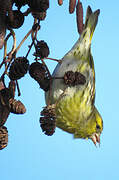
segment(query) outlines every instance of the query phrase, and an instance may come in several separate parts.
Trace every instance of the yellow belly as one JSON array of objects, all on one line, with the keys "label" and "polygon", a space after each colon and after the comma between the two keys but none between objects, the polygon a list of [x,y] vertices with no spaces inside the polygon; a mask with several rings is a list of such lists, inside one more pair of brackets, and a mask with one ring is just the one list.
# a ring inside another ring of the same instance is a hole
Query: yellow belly
[{"label": "yellow belly", "polygon": [[[58,70],[55,72],[54,76],[59,77],[63,76],[65,72],[70,70],[77,71],[78,71],[83,74],[86,78],[86,83],[83,85],[78,85],[73,87],[69,87],[64,84],[63,80],[53,80],[51,92],[46,93],[46,104],[49,100],[50,104],[52,104],[56,103],[57,104],[56,109],[56,126],[70,133],[74,133],[77,128],[83,121],[89,117],[92,111],[92,95],[94,92],[94,73],[90,66],[87,62],[81,61],[76,61],[76,60],[72,62],[72,60],[68,59],[66,63],[62,63]],[[71,64],[68,67],[67,64]],[[63,97],[61,97],[63,93],[64,93]]]},{"label": "yellow belly", "polygon": [[76,129],[80,126],[81,123],[85,123],[84,122],[90,115],[92,111],[92,108],[91,97],[89,85],[87,88],[82,91],[77,91],[72,97],[68,96],[63,97],[62,100],[60,100],[56,107],[56,117],[57,117],[56,121],[57,127],[58,127],[70,133],[74,133]]}]

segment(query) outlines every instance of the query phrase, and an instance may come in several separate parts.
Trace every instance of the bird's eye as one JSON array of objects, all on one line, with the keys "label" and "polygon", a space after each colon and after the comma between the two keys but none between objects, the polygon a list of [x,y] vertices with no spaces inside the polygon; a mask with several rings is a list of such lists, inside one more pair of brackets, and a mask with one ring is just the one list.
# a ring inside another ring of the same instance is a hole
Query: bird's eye
[{"label": "bird's eye", "polygon": [[100,129],[100,126],[98,125],[96,125],[96,129]]}]

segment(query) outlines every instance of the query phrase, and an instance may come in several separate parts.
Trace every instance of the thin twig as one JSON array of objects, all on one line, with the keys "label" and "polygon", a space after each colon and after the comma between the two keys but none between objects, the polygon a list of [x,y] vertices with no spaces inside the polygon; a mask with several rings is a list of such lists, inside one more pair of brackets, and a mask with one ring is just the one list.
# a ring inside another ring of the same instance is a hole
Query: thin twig
[{"label": "thin twig", "polygon": [[[12,59],[12,55],[16,47],[16,39],[14,31],[10,28],[10,30],[9,28],[10,32],[6,38],[4,42],[4,55],[3,64],[2,62],[0,67],[2,67],[2,66],[5,62],[5,70],[3,74],[6,74],[7,72],[7,70],[9,66]],[[13,38],[13,46],[11,51],[7,54],[7,42],[10,37],[11,35]],[[8,62],[9,62],[7,66],[6,58],[8,55]]]},{"label": "thin twig", "polygon": [[18,96],[21,96],[21,94],[18,82],[16,79],[16,85],[18,93]]},{"label": "thin twig", "polygon": [[[51,87],[52,83],[52,77],[48,68],[43,59],[41,59],[42,62],[44,66],[45,66],[50,78],[50,83],[49,96],[50,97],[51,97],[51,93],[52,89],[51,90],[52,86]],[[48,105],[50,105],[50,98],[48,100]]]},{"label": "thin twig", "polygon": [[52,77],[48,68],[45,62],[44,63],[44,59],[41,59],[42,62],[44,66],[45,66],[48,73],[49,77]]},{"label": "thin twig", "polygon": [[34,30],[31,29],[25,36],[18,46],[14,51],[14,53],[17,53],[20,48],[24,42],[32,32]]},{"label": "thin twig", "polygon": [[11,35],[12,35],[11,32],[7,35],[7,36],[4,41],[4,58],[6,58],[7,54],[7,42]]},{"label": "thin twig", "polygon": [[29,44],[29,49],[25,57],[27,58],[29,54],[34,43],[33,40],[30,46]]},{"label": "thin twig", "polygon": [[[32,31],[31,36],[33,42],[35,47],[36,47],[35,40],[36,36],[35,35],[35,31]],[[35,25],[37,23],[37,19],[35,17],[34,20],[34,24],[32,25]]]},{"label": "thin twig", "polygon": [[52,79],[64,79],[64,77],[52,77]]},{"label": "thin twig", "polygon": [[12,28],[9,28],[11,34],[13,38],[13,45],[12,49],[7,55],[9,58],[10,54],[12,58],[12,55],[14,52],[16,48],[16,38],[15,33]]},{"label": "thin twig", "polygon": [[6,59],[7,53],[7,42],[10,37],[12,34],[10,32],[5,39],[4,42],[4,54],[3,61],[4,63],[2,64],[5,64],[5,71],[6,73],[7,65]]},{"label": "thin twig", "polygon": [[44,59],[47,59],[55,61],[59,63],[63,62],[62,61],[57,59],[47,57]]}]

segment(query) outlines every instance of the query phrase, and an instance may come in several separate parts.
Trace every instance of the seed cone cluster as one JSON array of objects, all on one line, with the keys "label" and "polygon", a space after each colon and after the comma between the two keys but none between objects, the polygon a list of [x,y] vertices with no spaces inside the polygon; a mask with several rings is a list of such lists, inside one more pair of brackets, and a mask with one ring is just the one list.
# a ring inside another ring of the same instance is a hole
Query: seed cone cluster
[{"label": "seed cone cluster", "polygon": [[50,52],[49,53],[49,48],[47,44],[47,43],[42,40],[43,41],[38,41],[36,47],[36,53],[35,51],[34,56],[39,57],[41,58],[39,59],[43,59],[47,57],[48,57],[48,56]]},{"label": "seed cone cluster", "polygon": [[84,75],[79,72],[75,71],[77,72],[69,71],[67,71],[64,76],[64,83],[67,85],[75,86],[76,85],[84,85],[86,83],[86,79]]},{"label": "seed cone cluster", "polygon": [[23,6],[29,3],[27,2],[30,0],[12,0],[13,4],[14,2],[15,4],[18,8],[19,9]]},{"label": "seed cone cluster", "polygon": [[16,29],[20,28],[22,26],[24,22],[24,17],[23,13],[19,10],[13,10],[13,17],[12,21],[9,16],[7,19],[7,23],[9,28],[10,27]]},{"label": "seed cone cluster", "polygon": [[10,112],[16,114],[24,114],[26,111],[26,109],[22,102],[18,100],[18,101],[15,99],[13,97],[9,88],[5,88],[1,90],[0,93],[0,97],[1,103],[2,105],[7,107]]},{"label": "seed cone cluster", "polygon": [[46,135],[50,136],[54,134],[56,126],[56,121],[55,108],[51,106],[46,106],[43,110],[42,112],[41,110],[41,116],[43,117],[40,117],[40,125],[42,129],[42,130]]},{"label": "seed cone cluster", "polygon": [[31,64],[29,68],[29,73],[31,77],[37,81],[40,86],[40,89],[41,87],[44,91],[48,91],[49,90],[50,82],[50,78],[47,71],[46,67],[41,63],[37,62],[35,62]]},{"label": "seed cone cluster", "polygon": [[19,57],[15,59],[11,65],[9,71],[9,76],[11,80],[17,80],[24,76],[27,72],[29,67],[29,61],[24,57]]},{"label": "seed cone cluster", "polygon": [[46,11],[49,7],[49,0],[29,0],[28,3],[29,7],[34,11],[38,12],[42,12]]},{"label": "seed cone cluster", "polygon": [[[52,59],[48,57],[50,53],[49,48],[47,44],[44,40],[37,40],[38,35],[38,31],[39,31],[42,23],[39,22],[45,20],[49,6],[49,0],[0,0],[0,49],[2,49],[4,44],[4,57],[3,62],[0,64],[1,68],[4,64],[5,70],[0,79],[0,150],[5,148],[8,143],[8,132],[6,127],[4,126],[10,113],[19,114],[23,114],[27,111],[24,105],[20,100],[15,99],[16,86],[18,91],[18,97],[20,93],[19,83],[18,85],[18,80],[22,78],[29,72],[30,76],[39,84],[40,88],[47,92],[52,90],[51,86],[53,79],[50,74],[49,70],[46,65],[44,59]],[[44,133],[49,136],[53,135],[55,131],[56,126],[56,122],[55,107],[49,105],[44,108],[41,113],[40,121],[40,125]],[[65,84],[69,86],[82,85],[86,83],[86,80],[84,75],[78,72],[69,71],[60,79],[63,79]],[[16,49],[16,35],[13,29],[16,31],[24,25],[25,19],[30,13],[34,19],[34,23],[31,28],[29,32],[27,33],[19,44]],[[32,43],[27,47],[29,47],[28,51],[25,56],[17,57],[17,53],[19,49],[30,34],[32,38]],[[77,22],[79,30],[79,33],[81,33],[83,26],[83,11],[80,1],[78,0],[77,9]],[[35,51],[32,56],[35,56],[34,61],[30,66],[27,58],[30,52],[32,47],[34,47]],[[76,0],[69,0],[69,12],[72,13],[74,12],[76,5]],[[13,38],[13,45],[9,53],[7,47],[7,42],[10,36],[14,37]],[[10,81],[8,86],[6,86],[6,82],[5,77],[8,76]],[[58,4],[61,5],[63,4],[63,0],[58,0]],[[27,9],[24,11],[22,7],[26,5]],[[9,29],[10,33],[6,33]]]},{"label": "seed cone cluster", "polygon": [[0,150],[4,149],[7,145],[8,143],[8,132],[6,127],[5,126],[1,126],[3,127],[0,127]]}]

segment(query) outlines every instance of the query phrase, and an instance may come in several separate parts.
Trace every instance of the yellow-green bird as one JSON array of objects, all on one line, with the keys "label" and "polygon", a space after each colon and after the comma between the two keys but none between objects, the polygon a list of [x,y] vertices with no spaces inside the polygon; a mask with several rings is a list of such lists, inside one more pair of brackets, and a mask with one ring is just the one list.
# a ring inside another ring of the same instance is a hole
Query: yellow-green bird
[{"label": "yellow-green bird", "polygon": [[[79,39],[70,51],[63,57],[61,62],[56,67],[53,74],[53,78],[50,90],[45,94],[46,100],[47,105],[55,105],[56,121],[56,126],[69,133],[73,134],[75,139],[76,138],[90,139],[94,142],[95,146],[97,142],[100,143],[100,136],[103,129],[103,122],[101,116],[98,111],[94,104],[95,98],[95,75],[93,58],[91,54],[91,42],[94,31],[97,24],[99,14],[101,10],[96,10],[94,13],[88,5],[84,29]],[[68,72],[79,72],[86,80],[84,84],[80,83],[75,85],[67,85],[62,77]]]}]

